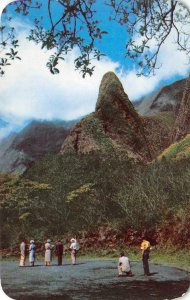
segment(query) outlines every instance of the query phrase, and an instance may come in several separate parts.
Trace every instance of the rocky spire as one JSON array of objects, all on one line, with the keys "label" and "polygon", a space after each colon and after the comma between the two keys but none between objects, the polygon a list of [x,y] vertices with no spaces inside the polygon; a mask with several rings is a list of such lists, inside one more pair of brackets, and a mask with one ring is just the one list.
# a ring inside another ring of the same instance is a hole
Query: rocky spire
[{"label": "rocky spire", "polygon": [[85,117],[82,121],[78,123],[69,135],[62,146],[61,153],[73,151],[79,153],[88,153],[92,151],[98,151],[109,155],[109,151],[123,153],[124,155],[132,157],[137,160],[150,161],[152,157],[148,141],[145,135],[142,119],[138,115],[124,90],[122,85],[117,76],[113,72],[109,72],[104,75],[100,85],[99,94],[96,106],[96,111],[90,115]]},{"label": "rocky spire", "polygon": [[101,112],[104,117],[109,119],[113,119],[115,116],[118,117],[118,114],[128,115],[129,114],[135,116],[133,117],[137,117],[138,115],[135,110],[127,95],[124,91],[123,87],[120,81],[116,75],[112,72],[107,72],[103,77],[100,85],[98,98],[97,101],[96,106],[96,110],[97,112]]}]

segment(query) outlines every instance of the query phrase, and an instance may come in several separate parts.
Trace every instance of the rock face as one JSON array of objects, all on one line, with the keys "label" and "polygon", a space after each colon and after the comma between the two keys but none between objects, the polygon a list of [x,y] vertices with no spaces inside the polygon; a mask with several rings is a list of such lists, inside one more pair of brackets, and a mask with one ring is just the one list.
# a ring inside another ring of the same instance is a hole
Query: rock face
[{"label": "rock face", "polygon": [[135,104],[135,107],[140,114],[145,116],[144,123],[145,133],[151,144],[152,150],[153,155],[158,155],[163,152],[165,148],[169,147],[171,143],[178,141],[186,136],[190,131],[190,113],[189,84],[189,79],[183,79],[176,82],[168,86],[163,87],[151,95],[144,98],[139,102]]},{"label": "rock face", "polygon": [[182,99],[179,105],[179,106],[176,119],[171,137],[171,142],[173,143],[182,139],[188,134],[190,133],[190,78],[187,78],[186,80]]},{"label": "rock face", "polygon": [[72,151],[83,154],[93,151],[100,151],[105,154],[112,150],[138,160],[148,161],[152,159],[148,141],[144,133],[143,123],[141,118],[139,117],[123,88],[122,85],[116,75],[112,72],[109,72],[104,75],[100,86],[98,99],[96,106],[96,111],[82,120],[81,122],[76,125],[64,142],[61,151],[61,153]]},{"label": "rock face", "polygon": [[146,116],[151,116],[156,114],[160,112],[172,112],[176,115],[179,108],[179,105],[183,96],[183,91],[185,87],[186,82],[185,78],[181,80],[177,81],[170,85],[161,88],[152,94],[153,95],[143,97],[140,102],[135,105],[136,109],[139,114]]},{"label": "rock face", "polygon": [[12,135],[5,139],[0,143],[0,173],[6,173],[15,172],[21,174],[27,169],[31,166],[31,164],[37,160],[42,159],[46,154],[51,153],[58,153],[64,140],[68,134],[70,129],[70,125],[64,122],[55,123],[51,122],[33,122],[20,132],[20,133]]},{"label": "rock face", "polygon": [[124,118],[125,117],[134,115],[133,116],[134,118],[138,118],[138,116],[134,108],[127,95],[124,91],[123,87],[117,76],[112,72],[107,72],[103,77],[100,85],[98,98],[97,100],[96,107],[96,111],[100,111],[104,118],[106,119],[110,119],[112,120],[117,118],[118,114],[122,114]]}]

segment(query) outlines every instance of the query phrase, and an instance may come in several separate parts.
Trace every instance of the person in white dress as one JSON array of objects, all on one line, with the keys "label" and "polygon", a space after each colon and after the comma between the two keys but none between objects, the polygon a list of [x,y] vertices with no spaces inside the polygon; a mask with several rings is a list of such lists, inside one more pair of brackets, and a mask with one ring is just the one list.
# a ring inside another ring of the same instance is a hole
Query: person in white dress
[{"label": "person in white dress", "polygon": [[35,247],[36,249],[34,242],[34,240],[32,240],[30,241],[29,252],[29,258],[30,266],[34,266],[35,258]]},{"label": "person in white dress", "polygon": [[51,264],[52,257],[52,253],[53,245],[51,245],[51,240],[49,239],[47,239],[47,242],[45,244],[45,266],[50,266]]},{"label": "person in white dress", "polygon": [[133,276],[132,271],[131,273],[131,268],[129,258],[126,256],[125,256],[124,252],[122,252],[118,262],[118,271],[119,275],[117,276]]},{"label": "person in white dress", "polygon": [[76,258],[77,252],[78,252],[80,248],[79,244],[76,239],[77,238],[73,238],[70,240],[71,244],[69,248],[71,252],[71,256],[72,264],[75,265],[76,265]]}]

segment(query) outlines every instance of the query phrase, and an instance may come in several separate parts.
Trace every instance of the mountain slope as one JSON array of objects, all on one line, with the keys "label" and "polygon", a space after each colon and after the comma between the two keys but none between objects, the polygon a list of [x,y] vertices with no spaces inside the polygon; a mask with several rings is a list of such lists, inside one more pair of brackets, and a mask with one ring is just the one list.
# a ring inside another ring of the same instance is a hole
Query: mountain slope
[{"label": "mountain slope", "polygon": [[178,110],[177,115],[173,129],[171,140],[173,142],[178,141],[186,136],[186,134],[190,133],[190,78],[186,79],[186,80],[182,99],[179,105],[179,109]]},{"label": "mountain slope", "polygon": [[161,153],[158,157],[158,159],[160,159],[164,157],[171,159],[178,159],[178,160],[190,157],[190,134],[187,134],[185,138],[171,145]]},{"label": "mountain slope", "polygon": [[155,92],[149,96],[146,96],[142,98],[140,102],[135,105],[136,109],[139,114],[146,116],[151,116],[156,114],[160,112],[168,112],[168,111],[172,112],[176,114],[179,108],[179,105],[182,98],[184,89],[185,89],[186,79],[182,79],[182,80],[177,81],[172,84],[159,89]]},{"label": "mountain slope", "polygon": [[19,133],[11,136],[3,140],[0,145],[0,172],[3,173],[15,172],[21,174],[35,161],[43,158],[46,154],[51,153],[58,153],[64,140],[68,134],[72,123],[62,122],[33,122],[30,124]]},{"label": "mountain slope", "polygon": [[151,96],[144,97],[141,101],[135,104],[135,108],[136,108],[139,114],[144,115],[144,126],[146,135],[150,142],[152,151],[155,155],[154,154],[154,158],[172,143],[185,137],[190,131],[190,81],[187,77],[187,79],[180,80],[168,86],[166,86],[153,93]]}]

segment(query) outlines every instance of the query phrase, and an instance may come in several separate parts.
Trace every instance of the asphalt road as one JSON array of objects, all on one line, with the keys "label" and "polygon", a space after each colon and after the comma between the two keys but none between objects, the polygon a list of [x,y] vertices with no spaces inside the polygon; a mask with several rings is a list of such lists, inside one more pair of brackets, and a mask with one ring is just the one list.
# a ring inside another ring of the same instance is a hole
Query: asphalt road
[{"label": "asphalt road", "polygon": [[170,299],[181,296],[188,289],[190,282],[190,273],[184,271],[176,268],[150,263],[151,276],[145,277],[143,274],[142,262],[132,262],[133,277],[118,277],[117,270],[117,260],[80,260],[77,265],[72,266],[70,261],[65,261],[63,266],[57,266],[55,260],[51,267],[45,267],[42,261],[37,261],[36,266],[32,268],[28,266],[21,268],[18,267],[18,262],[14,261],[1,261],[1,277],[3,289],[8,296],[14,299],[28,300],[32,299],[37,300],[72,300],[84,300],[88,299],[109,300],[115,299],[120,300],[126,299],[129,300],[159,300]]}]

